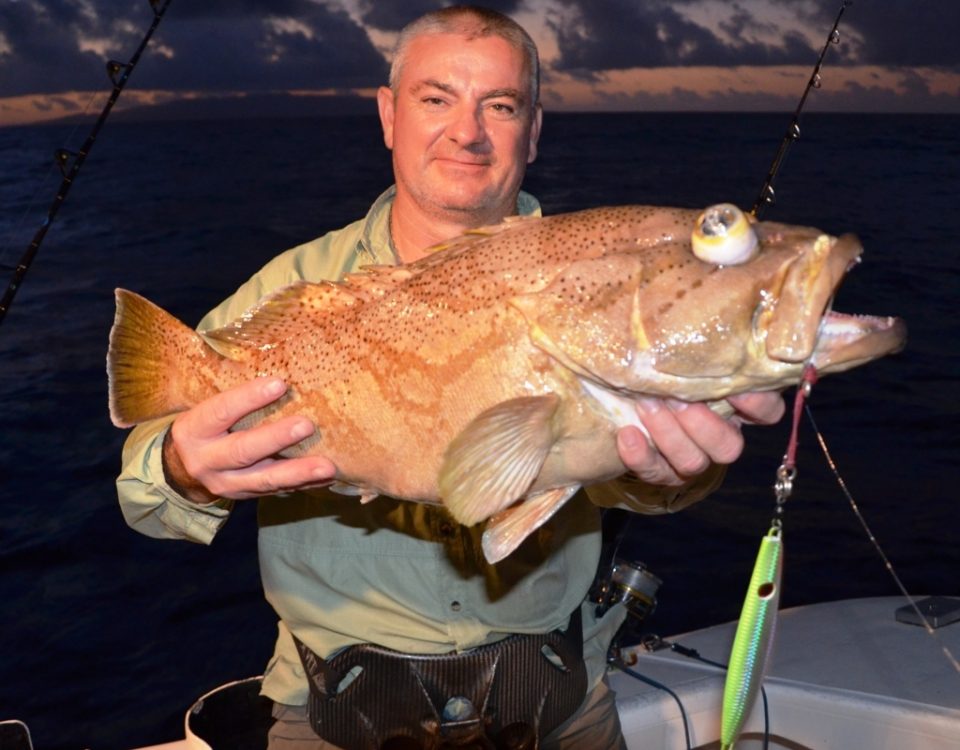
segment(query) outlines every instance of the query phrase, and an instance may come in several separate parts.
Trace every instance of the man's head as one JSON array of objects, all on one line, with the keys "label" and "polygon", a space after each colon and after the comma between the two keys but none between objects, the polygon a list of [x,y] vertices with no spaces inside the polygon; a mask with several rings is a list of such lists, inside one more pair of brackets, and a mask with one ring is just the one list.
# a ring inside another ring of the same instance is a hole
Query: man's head
[{"label": "man's head", "polygon": [[391,86],[378,90],[378,101],[386,145],[391,149],[398,191],[397,206],[444,222],[468,226],[499,221],[515,211],[516,199],[527,165],[535,159],[541,114],[538,99],[539,66],[535,45],[525,31],[506,16],[484,9],[453,7],[434,12],[413,22],[401,32],[391,71]]},{"label": "man's head", "polygon": [[390,71],[389,84],[395,95],[398,90],[398,85],[410,42],[421,35],[432,34],[455,34],[471,38],[493,36],[501,37],[523,54],[529,82],[530,102],[539,103],[540,67],[538,51],[535,43],[523,27],[501,13],[484,8],[472,6],[452,6],[423,15],[403,28],[396,42]]}]

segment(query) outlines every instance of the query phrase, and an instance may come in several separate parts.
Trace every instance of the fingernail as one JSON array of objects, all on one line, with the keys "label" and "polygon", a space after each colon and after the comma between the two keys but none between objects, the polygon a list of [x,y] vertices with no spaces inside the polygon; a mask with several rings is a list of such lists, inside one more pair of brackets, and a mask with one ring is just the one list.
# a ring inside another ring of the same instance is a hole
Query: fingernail
[{"label": "fingernail", "polygon": [[690,404],[689,402],[671,398],[666,401],[667,405],[670,410],[676,413],[681,412],[689,408]]},{"label": "fingernail", "polygon": [[621,430],[619,437],[623,448],[629,450],[636,449],[640,444],[640,438],[637,431],[629,429]]},{"label": "fingernail", "polygon": [[650,415],[655,414],[661,410],[663,402],[659,399],[653,398],[642,398],[637,400],[637,407],[642,413]]},{"label": "fingernail", "polygon": [[281,380],[273,378],[269,380],[264,384],[263,389],[265,395],[273,397],[276,397],[282,394],[286,389],[285,383]]},{"label": "fingernail", "polygon": [[300,440],[308,436],[313,433],[313,425],[308,421],[299,421],[291,429],[290,433],[292,438],[296,440]]}]

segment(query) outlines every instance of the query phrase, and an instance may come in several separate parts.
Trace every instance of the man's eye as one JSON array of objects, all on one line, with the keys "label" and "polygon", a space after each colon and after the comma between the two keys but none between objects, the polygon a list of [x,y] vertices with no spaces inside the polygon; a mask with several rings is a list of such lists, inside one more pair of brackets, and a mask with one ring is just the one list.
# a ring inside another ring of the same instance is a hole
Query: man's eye
[{"label": "man's eye", "polygon": [[433,96],[425,97],[421,100],[425,104],[433,106],[440,106],[444,104],[444,100],[442,98]]},{"label": "man's eye", "polygon": [[508,104],[502,103],[492,103],[490,106],[493,111],[499,114],[510,115],[514,114],[517,109],[513,106]]}]

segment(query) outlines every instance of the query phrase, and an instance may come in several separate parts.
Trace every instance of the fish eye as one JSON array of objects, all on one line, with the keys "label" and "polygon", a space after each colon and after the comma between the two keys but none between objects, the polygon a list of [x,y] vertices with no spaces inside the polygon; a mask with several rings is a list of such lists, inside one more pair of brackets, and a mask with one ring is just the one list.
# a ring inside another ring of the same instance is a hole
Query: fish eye
[{"label": "fish eye", "polygon": [[745,263],[754,258],[759,251],[759,243],[751,221],[737,206],[727,203],[710,206],[697,218],[691,238],[693,253],[702,261],[715,264],[730,265]]}]

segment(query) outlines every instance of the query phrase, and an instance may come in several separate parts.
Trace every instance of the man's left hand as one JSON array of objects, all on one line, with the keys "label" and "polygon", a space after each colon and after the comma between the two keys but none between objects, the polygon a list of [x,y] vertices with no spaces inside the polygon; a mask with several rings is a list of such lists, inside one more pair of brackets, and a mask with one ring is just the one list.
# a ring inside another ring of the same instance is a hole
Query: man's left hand
[{"label": "man's left hand", "polygon": [[617,440],[620,457],[628,469],[644,482],[658,485],[679,486],[705,471],[712,464],[730,464],[741,455],[745,443],[740,429],[743,424],[773,424],[781,418],[786,408],[780,394],[775,392],[756,392],[729,397],[728,401],[735,413],[727,418],[721,417],[704,404],[649,398],[640,400],[636,407],[640,420],[649,434],[649,440],[638,427],[625,427],[620,430]]}]

